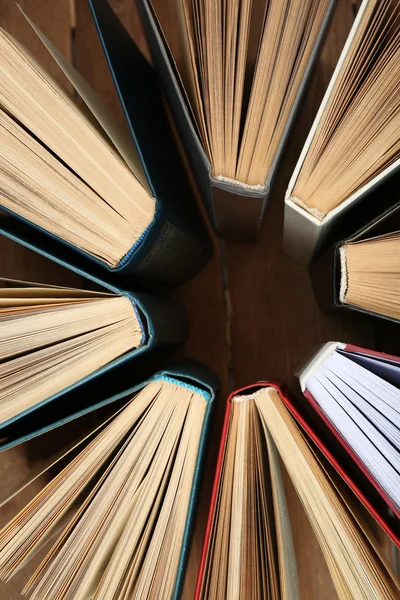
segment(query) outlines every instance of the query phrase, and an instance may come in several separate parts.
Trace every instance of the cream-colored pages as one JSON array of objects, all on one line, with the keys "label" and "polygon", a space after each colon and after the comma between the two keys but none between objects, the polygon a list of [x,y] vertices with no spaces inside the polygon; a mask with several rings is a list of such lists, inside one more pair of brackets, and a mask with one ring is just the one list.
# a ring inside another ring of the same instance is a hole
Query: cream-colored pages
[{"label": "cream-colored pages", "polygon": [[142,344],[142,330],[132,303],[128,297],[64,288],[23,286],[21,281],[19,287],[0,287],[0,376],[2,383],[0,391],[0,423],[5,422],[89,375],[118,357]]},{"label": "cream-colored pages", "polygon": [[263,0],[263,13],[260,27],[260,11],[251,0],[225,0],[218,2],[211,0],[175,0],[180,43],[180,55],[177,59],[178,68],[190,102],[203,145],[211,163],[214,177],[236,181],[262,189],[292,110],[314,46],[329,5],[329,0]]},{"label": "cream-colored pages", "polygon": [[109,134],[117,146],[127,147],[123,133],[119,136],[118,127],[95,94],[73,70],[59,54],[52,52],[72,81],[80,90],[104,127],[89,114],[86,108],[77,104],[20,44],[0,28],[0,69],[2,81],[0,92],[0,136],[1,146],[0,169],[0,204],[17,214],[97,258],[112,267],[116,267],[154,219],[155,202],[133,150],[129,168],[112,143]]},{"label": "cream-colored pages", "polygon": [[391,234],[344,244],[340,247],[341,279],[340,298],[341,302],[359,307],[373,312],[400,320],[400,232],[395,232]]},{"label": "cream-colored pages", "polygon": [[291,193],[291,199],[321,220],[331,211],[400,158],[400,95],[398,87],[400,66],[400,3],[396,0],[364,0],[362,17],[347,52],[313,135]]},{"label": "cream-colored pages", "polygon": [[88,598],[110,600],[170,600],[173,595],[207,401],[203,394],[174,380],[159,378],[146,385],[88,444],[0,533],[0,578],[7,580],[29,561],[38,547],[51,537],[67,514],[69,519],[54,544],[28,582],[23,593],[30,593],[31,598],[48,600]]},{"label": "cream-colored pages", "polygon": [[200,596],[204,600],[297,600],[299,596],[296,564],[289,520],[277,452],[272,437],[264,432],[256,404],[257,392],[251,395],[235,396],[232,401],[228,431],[210,537]]},{"label": "cream-colored pages", "polygon": [[356,505],[349,507],[329,476],[297,425],[282,402],[277,391],[271,388],[263,389],[255,401],[263,423],[273,439],[284,464],[311,523],[324,555],[340,600],[396,600],[400,594],[399,582],[386,568],[377,548],[360,525],[363,521],[355,518],[352,511],[356,510]]}]

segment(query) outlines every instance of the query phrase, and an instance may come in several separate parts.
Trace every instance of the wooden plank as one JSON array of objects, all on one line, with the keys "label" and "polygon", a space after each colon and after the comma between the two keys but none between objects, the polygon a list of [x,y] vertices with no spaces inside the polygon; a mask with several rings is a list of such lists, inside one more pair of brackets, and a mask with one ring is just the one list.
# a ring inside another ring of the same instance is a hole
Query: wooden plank
[{"label": "wooden plank", "polygon": [[215,405],[211,429],[209,437],[204,473],[189,561],[186,576],[183,598],[192,598],[194,591],[201,554],[216,462],[228,389],[228,368],[230,360],[230,353],[227,343],[225,304],[223,294],[220,266],[217,255],[201,273],[193,280],[173,292],[174,297],[184,302],[188,311],[190,331],[190,338],[183,351],[183,355],[198,359],[211,368],[219,377],[221,384],[221,389]]}]

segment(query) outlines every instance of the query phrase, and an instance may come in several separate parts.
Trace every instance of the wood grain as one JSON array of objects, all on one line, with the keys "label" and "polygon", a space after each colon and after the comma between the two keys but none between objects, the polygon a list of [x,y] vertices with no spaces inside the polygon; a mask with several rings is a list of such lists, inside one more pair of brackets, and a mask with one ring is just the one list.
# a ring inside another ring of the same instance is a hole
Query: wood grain
[{"label": "wood grain", "polygon": [[71,60],[71,29],[70,25],[71,11],[71,0],[24,0],[17,3],[9,0],[0,0],[0,23],[2,28],[12,35],[26,47],[34,56],[39,58],[42,65],[61,84],[71,89],[65,77],[40,40],[18,7],[18,3],[27,15],[63,53],[67,58]]},{"label": "wood grain", "polygon": [[[293,373],[318,345],[331,339],[356,343],[399,351],[398,342],[391,328],[382,329],[378,338],[373,326],[356,320],[344,320],[321,313],[315,301],[307,270],[283,255],[281,249],[284,192],[295,163],[354,17],[354,0],[339,0],[336,14],[289,144],[273,192],[259,243],[253,246],[224,244],[222,251],[219,242],[214,237],[215,255],[205,269],[193,280],[171,291],[172,296],[184,302],[188,312],[190,327],[190,340],[178,354],[202,360],[217,373],[221,381],[221,391],[215,411],[196,526],[183,596],[185,600],[192,598],[201,549],[223,413],[229,388],[248,384],[259,379],[279,379],[295,391]],[[86,1],[77,0],[72,14],[70,0],[25,0],[21,3],[31,18],[68,58],[73,57],[79,70],[99,93],[120,121],[124,124],[124,117],[109,73]],[[297,552],[302,599],[307,600],[330,600],[336,597],[323,557],[292,485],[287,477],[285,482]],[[55,283],[79,284],[70,273],[4,238],[0,239],[1,275]],[[0,455],[0,480],[11,486],[15,478],[22,478],[41,457],[60,443],[56,436],[50,436],[43,440],[37,440]],[[61,83],[66,82],[12,1],[0,0],[0,24],[28,47]],[[109,0],[114,10],[144,52],[148,54],[133,0]],[[155,8],[172,47],[176,39],[173,6],[174,0],[154,0]],[[0,583],[0,598],[6,600],[21,599],[19,592],[31,569],[29,565],[8,585]],[[5,509],[0,509],[0,524],[6,522],[40,486],[37,482],[31,490],[23,493]]]}]

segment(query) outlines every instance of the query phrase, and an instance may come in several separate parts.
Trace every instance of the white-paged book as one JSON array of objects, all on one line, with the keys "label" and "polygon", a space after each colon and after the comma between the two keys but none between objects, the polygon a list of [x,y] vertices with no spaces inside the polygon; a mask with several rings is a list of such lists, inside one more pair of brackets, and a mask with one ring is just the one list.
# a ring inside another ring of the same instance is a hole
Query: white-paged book
[{"label": "white-paged book", "polygon": [[284,251],[304,264],[311,262],[319,253],[332,229],[344,221],[350,210],[357,206],[361,210],[367,195],[372,194],[369,201],[376,205],[376,213],[382,212],[381,205],[391,200],[380,195],[378,187],[400,168],[400,95],[398,91],[398,74],[400,67],[400,4],[389,0],[364,0],[353,25],[289,183],[285,200]]},{"label": "white-paged book", "polygon": [[299,375],[300,385],[305,396],[332,431],[337,439],[349,454],[349,460],[354,460],[398,518],[400,514],[400,359],[386,355],[338,343],[331,342],[325,345],[302,370]]}]

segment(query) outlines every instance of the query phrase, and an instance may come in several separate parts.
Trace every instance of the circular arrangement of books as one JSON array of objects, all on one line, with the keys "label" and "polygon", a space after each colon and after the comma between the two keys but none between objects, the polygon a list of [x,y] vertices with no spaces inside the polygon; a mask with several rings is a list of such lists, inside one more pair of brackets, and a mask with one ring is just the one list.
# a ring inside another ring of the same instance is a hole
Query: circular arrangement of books
[{"label": "circular arrangement of books", "polygon": [[397,187],[400,159],[400,4],[393,0],[135,0],[79,0],[26,1],[22,8],[0,0],[0,245],[0,475],[0,598],[17,600],[21,593],[35,600],[374,600],[395,600],[400,597],[400,204]]}]

